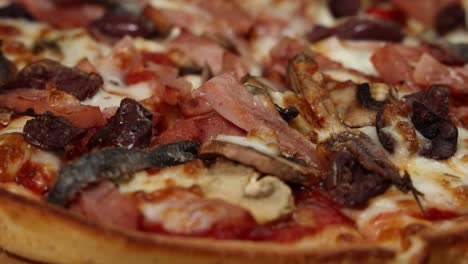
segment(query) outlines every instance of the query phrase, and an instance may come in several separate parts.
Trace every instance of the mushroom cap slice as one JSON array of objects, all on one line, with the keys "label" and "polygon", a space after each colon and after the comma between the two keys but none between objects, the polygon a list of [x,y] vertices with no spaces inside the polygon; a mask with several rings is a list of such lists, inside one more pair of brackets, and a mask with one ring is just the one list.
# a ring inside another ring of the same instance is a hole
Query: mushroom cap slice
[{"label": "mushroom cap slice", "polygon": [[203,174],[202,178],[198,184],[202,190],[205,197],[213,199],[220,199],[239,206],[249,211],[259,224],[265,224],[282,218],[290,214],[294,208],[294,200],[290,187],[276,177],[268,176],[261,177],[260,173],[252,168],[248,167],[225,160],[219,160],[214,164]]},{"label": "mushroom cap slice", "polygon": [[254,168],[263,173],[274,176],[286,182],[295,183],[305,185],[311,185],[311,176],[318,176],[319,172],[311,168],[279,156],[275,156],[264,153],[253,148],[232,143],[216,140],[211,140],[202,144],[199,150],[199,156],[206,158],[221,156],[226,158]]}]

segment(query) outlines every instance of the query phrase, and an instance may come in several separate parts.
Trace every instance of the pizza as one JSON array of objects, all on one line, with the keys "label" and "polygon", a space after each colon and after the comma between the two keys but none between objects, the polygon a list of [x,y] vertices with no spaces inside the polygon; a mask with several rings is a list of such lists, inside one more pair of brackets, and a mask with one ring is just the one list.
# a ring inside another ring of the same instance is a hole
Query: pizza
[{"label": "pizza", "polygon": [[468,1],[450,0],[308,0],[184,0],[54,0],[0,0],[0,243],[2,262],[91,263],[468,263],[468,70],[468,33],[465,26]]}]

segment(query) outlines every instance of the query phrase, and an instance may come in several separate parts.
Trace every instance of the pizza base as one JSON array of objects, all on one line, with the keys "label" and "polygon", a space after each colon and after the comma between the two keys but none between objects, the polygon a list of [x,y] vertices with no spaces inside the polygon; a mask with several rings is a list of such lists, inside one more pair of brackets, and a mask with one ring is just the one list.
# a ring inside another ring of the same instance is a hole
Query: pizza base
[{"label": "pizza base", "polygon": [[[207,264],[254,263],[258,264],[267,263],[389,263],[399,262],[396,252],[388,249],[365,245],[343,246],[320,246],[320,240],[325,241],[324,235],[314,236],[315,242],[300,244],[282,244],[242,241],[223,241],[207,239],[166,236],[125,231],[105,226],[98,225],[78,216],[48,204],[26,198],[0,189],[0,247],[15,254],[32,260],[50,263],[139,263]],[[468,263],[468,222],[464,221],[459,227],[437,233],[425,234],[418,236],[420,252],[407,261],[411,263]]]},{"label": "pizza base", "polygon": [[208,239],[175,237],[124,231],[109,227],[100,226],[87,220],[50,205],[29,199],[0,189],[0,247],[19,256],[38,261],[50,263],[181,263],[202,264],[254,263],[258,264],[267,263],[383,263],[391,261],[395,255],[391,250],[370,246],[320,247],[307,248],[307,245],[261,243],[242,241],[223,241]]}]

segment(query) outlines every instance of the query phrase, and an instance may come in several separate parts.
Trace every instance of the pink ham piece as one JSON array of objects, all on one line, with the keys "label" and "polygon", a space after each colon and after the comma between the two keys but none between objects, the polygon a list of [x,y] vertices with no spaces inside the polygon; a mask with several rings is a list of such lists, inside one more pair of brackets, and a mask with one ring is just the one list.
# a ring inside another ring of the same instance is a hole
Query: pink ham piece
[{"label": "pink ham piece", "polygon": [[431,26],[434,22],[434,20],[439,10],[448,5],[454,3],[458,2],[460,0],[392,0],[392,3],[398,8],[408,15],[410,17],[418,20],[429,26]]},{"label": "pink ham piece", "polygon": [[183,53],[200,66],[207,64],[215,75],[225,72],[233,72],[239,79],[246,74],[248,70],[247,65],[241,57],[226,50],[216,43],[207,38],[196,36],[186,32],[183,32],[169,44],[169,48],[173,50],[177,50]]},{"label": "pink ham piece", "polygon": [[234,1],[207,0],[195,0],[196,5],[201,9],[208,12],[214,19],[216,21],[221,21],[225,23],[229,29],[231,29],[237,34],[246,34],[253,25],[253,18],[239,5]]},{"label": "pink ham piece", "polygon": [[371,58],[372,63],[382,78],[386,81],[395,84],[404,81],[412,83],[413,82],[412,73],[412,68],[403,55],[390,44],[388,44],[383,47],[375,51]]},{"label": "pink ham piece", "polygon": [[27,89],[17,89],[13,90],[9,90],[0,94],[0,107],[3,107],[11,109],[17,112],[24,112],[31,108],[36,114],[42,114],[48,111],[66,118],[74,125],[80,128],[89,128],[102,126],[106,122],[99,108],[94,106],[83,105],[73,96],[62,91],[49,89],[45,90]]},{"label": "pink ham piece", "polygon": [[169,48],[181,51],[185,54],[197,64],[201,66],[208,64],[215,75],[222,71],[223,62],[223,58],[225,50],[220,46],[206,38],[196,36],[186,32],[182,32],[181,34],[170,43]]},{"label": "pink ham piece", "polygon": [[211,112],[207,114],[186,119],[182,119],[176,120],[173,126],[166,130],[160,135],[157,138],[155,144],[160,145],[183,140],[197,140],[202,142],[214,139],[219,135],[233,135],[240,136],[245,135],[245,131],[236,126],[215,112]]},{"label": "pink ham piece", "polygon": [[60,5],[54,4],[54,1],[46,0],[18,0],[17,2],[24,4],[29,11],[41,22],[45,22],[57,27],[66,29],[67,28],[85,27],[92,21],[101,17],[104,13],[104,9],[101,5],[87,3],[76,1],[70,3],[66,5]]},{"label": "pink ham piece", "polygon": [[463,93],[468,94],[468,70],[464,68],[453,67],[449,67],[442,64],[431,56],[424,53],[416,65],[413,73],[413,77],[417,83],[424,86],[428,86],[434,84],[442,84],[447,85],[455,89],[459,93]]},{"label": "pink ham piece", "polygon": [[223,74],[213,78],[202,85],[199,89],[200,96],[209,102],[215,111],[234,124],[248,132],[254,130],[261,131],[274,130],[279,141],[280,147],[284,152],[301,159],[305,161],[312,166],[318,167],[320,159],[315,151],[315,145],[297,131],[293,129],[280,117],[264,106],[240,84],[237,81],[234,75],[230,74]]},{"label": "pink ham piece", "polygon": [[464,94],[468,93],[468,70],[462,67],[447,66],[438,61],[434,56],[444,59],[443,55],[437,53],[433,50],[427,47],[411,47],[393,44],[388,44],[383,47],[376,50],[372,56],[371,61],[382,78],[387,82],[395,84],[404,81],[408,83],[425,87],[435,84],[443,84],[449,86],[458,93]]},{"label": "pink ham piece", "polygon": [[140,213],[136,205],[131,200],[131,199],[124,196],[117,190],[113,183],[107,181],[98,184],[98,185],[90,187],[82,191],[78,199],[70,206],[70,210],[78,213],[90,219],[102,224],[106,224],[119,227],[123,227],[127,229],[137,229],[140,217]]}]

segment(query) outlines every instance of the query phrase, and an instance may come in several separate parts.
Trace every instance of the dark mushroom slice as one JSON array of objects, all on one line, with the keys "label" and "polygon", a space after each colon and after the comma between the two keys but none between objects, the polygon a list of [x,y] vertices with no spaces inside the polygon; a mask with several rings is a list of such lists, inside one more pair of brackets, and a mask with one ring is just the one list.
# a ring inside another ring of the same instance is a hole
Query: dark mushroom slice
[{"label": "dark mushroom slice", "polygon": [[48,202],[60,205],[65,205],[77,196],[82,189],[90,185],[105,180],[117,181],[126,179],[136,172],[148,168],[158,168],[180,164],[196,159],[199,146],[199,142],[187,141],[182,141],[161,146],[147,151],[131,150],[124,148],[109,148],[96,151],[85,155],[73,162],[66,164],[61,168],[54,184],[47,197]]},{"label": "dark mushroom slice", "polygon": [[286,182],[304,185],[309,185],[314,181],[313,177],[318,175],[317,171],[311,168],[279,156],[271,155],[261,152],[251,147],[248,147],[224,141],[212,140],[202,144],[199,151],[199,157],[208,159],[218,157],[223,157],[254,168],[260,172],[277,177]]}]

